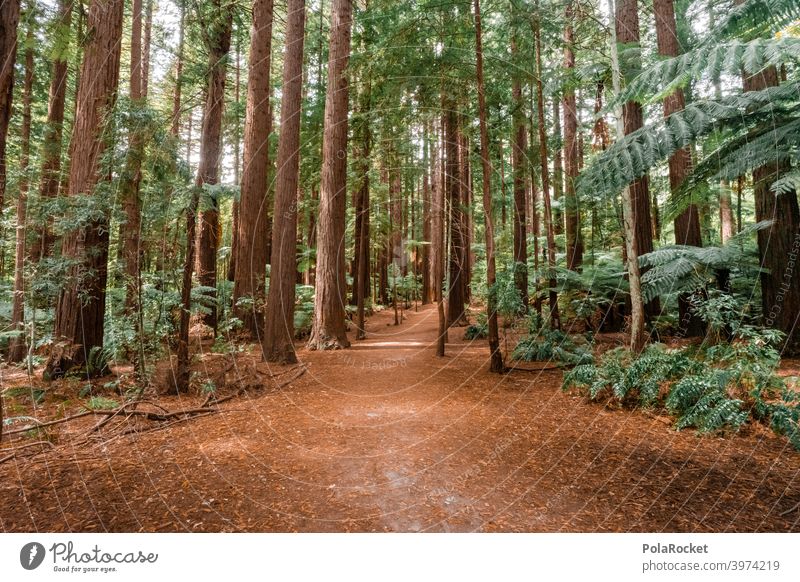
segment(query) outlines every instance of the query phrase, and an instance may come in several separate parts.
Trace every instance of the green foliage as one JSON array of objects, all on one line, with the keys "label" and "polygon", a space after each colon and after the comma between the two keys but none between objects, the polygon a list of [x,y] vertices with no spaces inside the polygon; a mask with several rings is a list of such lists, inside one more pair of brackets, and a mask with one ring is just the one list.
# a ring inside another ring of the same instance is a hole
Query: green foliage
[{"label": "green foliage", "polygon": [[485,313],[479,313],[475,323],[469,325],[465,330],[464,339],[468,340],[483,339],[488,338],[488,319]]},{"label": "green foliage", "polygon": [[586,391],[592,400],[609,397],[623,404],[636,404],[644,406],[652,406],[659,399],[662,388],[665,384],[697,368],[697,364],[681,353],[667,348],[661,344],[648,345],[638,357],[634,357],[627,348],[619,348],[609,351],[602,355],[596,365],[580,365],[564,377],[564,388],[575,387]]},{"label": "green foliage", "polygon": [[566,364],[573,364],[582,365],[593,361],[591,345],[581,344],[576,343],[570,336],[559,330],[544,329],[538,333],[529,335],[521,339],[513,351],[512,358],[516,360],[529,361],[554,361]]},{"label": "green foliage", "polygon": [[119,406],[119,402],[115,400],[100,396],[94,396],[87,401],[83,406],[88,410],[114,410]]},{"label": "green foliage", "polygon": [[713,433],[726,430],[736,431],[752,419],[765,423],[778,434],[787,436],[793,446],[800,451],[800,394],[787,387],[784,380],[775,374],[781,357],[775,348],[783,339],[779,331],[764,330],[742,323],[733,328],[730,304],[726,303],[715,317],[731,331],[730,341],[670,351],[660,344],[649,345],[638,357],[623,347],[605,353],[596,365],[579,365],[564,377],[564,389],[576,388],[587,394],[591,400],[607,399],[625,406],[663,406],[664,410],[676,418],[675,426],[678,430],[692,427],[703,433]]},{"label": "green foliage", "polygon": [[729,397],[727,392],[728,376],[724,372],[716,371],[710,374],[706,371],[703,375],[695,375],[684,377],[672,387],[665,403],[666,409],[678,417],[676,428],[696,427],[700,432],[713,432],[728,428],[738,430],[749,419],[749,413],[742,409],[743,401]]},{"label": "green foliage", "polygon": [[296,298],[294,316],[294,320],[295,338],[301,339],[310,335],[313,323],[314,309],[314,286],[296,285]]}]

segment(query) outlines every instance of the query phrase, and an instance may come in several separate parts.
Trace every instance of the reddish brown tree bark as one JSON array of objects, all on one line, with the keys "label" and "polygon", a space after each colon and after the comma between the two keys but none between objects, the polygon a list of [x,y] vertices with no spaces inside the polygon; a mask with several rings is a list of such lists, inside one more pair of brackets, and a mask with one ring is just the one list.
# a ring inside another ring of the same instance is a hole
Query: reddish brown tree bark
[{"label": "reddish brown tree bark", "polygon": [[18,332],[9,342],[8,356],[9,362],[20,362],[25,358],[27,351],[27,343],[24,331],[24,304],[25,282],[24,272],[26,252],[26,235],[27,197],[29,186],[28,170],[30,154],[31,120],[31,105],[34,70],[34,51],[33,18],[29,17],[25,46],[25,69],[23,92],[23,118],[21,134],[21,153],[19,163],[20,177],[17,205],[17,214],[15,256],[14,287],[11,322],[11,329]]},{"label": "reddish brown tree bark", "polygon": [[297,361],[293,343],[294,331],[295,282],[297,271],[296,253],[297,225],[297,193],[299,178],[300,118],[302,98],[302,77],[305,17],[305,0],[289,0],[287,9],[285,47],[281,108],[280,134],[277,161],[274,220],[272,232],[270,286],[266,304],[263,349],[265,359],[270,362],[293,363]]},{"label": "reddish brown tree bark", "polygon": [[[66,42],[61,52],[56,55],[53,61],[49,92],[47,121],[42,148],[42,164],[39,194],[42,201],[53,199],[58,195],[61,175],[61,159],[63,136],[63,128],[68,76],[68,62],[66,58],[69,44],[73,0],[61,0],[59,6],[59,19],[55,33]],[[31,260],[36,261],[51,254],[54,238],[50,227],[51,219],[46,216],[41,216],[42,225],[35,233],[28,253]]]},{"label": "reddish brown tree bark", "polygon": [[[106,145],[105,132],[109,109],[113,106],[118,86],[124,0],[93,0],[90,6],[87,23],[88,32],[81,72],[81,79],[92,79],[92,83],[84,82],[79,85],[76,115],[70,147],[70,171],[68,195],[72,198],[94,195],[95,186],[102,180],[100,162]],[[44,374],[45,378],[57,378],[77,368],[84,368],[92,349],[102,347],[104,330],[103,321],[105,312],[108,246],[108,217],[95,219],[64,235],[61,255],[72,263],[57,302],[53,335],[54,343]],[[104,370],[95,369],[84,371],[99,374]]]},{"label": "reddish brown tree bark", "polygon": [[450,211],[450,239],[449,284],[447,308],[447,327],[466,325],[464,271],[466,249],[465,248],[465,228],[463,202],[461,195],[462,187],[460,171],[458,140],[459,129],[457,105],[447,97],[444,102],[444,115],[445,191]]},{"label": "reddish brown tree bark", "polygon": [[[638,49],[640,38],[637,0],[617,0],[615,11],[615,27],[617,43],[623,46],[620,52],[620,70],[627,83],[636,76],[641,68],[641,58]],[[638,256],[651,252],[653,248],[653,231],[648,176],[646,175],[631,183],[630,188],[631,203],[633,208],[633,223],[635,227],[636,245]],[[628,101],[623,106],[623,132],[627,135],[643,127],[643,108],[637,101]],[[660,310],[659,302],[656,298],[644,307],[648,316],[656,316]]]},{"label": "reddish brown tree bark", "polygon": [[[771,189],[772,184],[783,174],[790,170],[788,162],[778,162],[759,167],[753,171],[753,179],[755,203],[755,217],[757,221],[770,220],[775,221],[769,228],[758,231],[758,247],[763,269],[760,275],[763,313],[765,324],[787,334],[784,349],[789,353],[797,353],[800,349],[800,271],[795,264],[800,253],[800,209],[795,190],[776,195]],[[752,76],[745,76],[743,83],[744,91],[757,91],[780,85],[778,70],[772,66]]]},{"label": "reddish brown tree bark", "polygon": [[474,8],[476,43],[476,76],[479,110],[480,137],[482,172],[482,196],[484,215],[485,238],[487,269],[487,286],[489,290],[487,306],[488,339],[490,355],[490,372],[501,373],[505,370],[505,366],[500,348],[498,319],[496,307],[492,290],[496,282],[496,267],[491,196],[491,168],[489,156],[489,147],[487,113],[484,82],[480,0],[474,0]]},{"label": "reddish brown tree bark", "polygon": [[[675,57],[680,54],[673,0],[654,0],[654,8],[658,50],[659,54],[668,57]],[[674,220],[675,240],[676,244],[700,247],[702,242],[700,219],[697,205],[691,204]],[[692,163],[690,150],[688,146],[676,151],[669,159],[669,174],[670,190],[674,195],[691,172]],[[682,334],[690,336],[697,336],[704,333],[704,324],[693,312],[689,298],[682,296],[679,300],[679,328]],[[683,110],[685,106],[685,99],[683,90],[679,88],[664,99],[663,108],[665,117]]]},{"label": "reddish brown tree bark", "polygon": [[[580,153],[578,145],[578,123],[575,91],[569,81],[564,90],[562,101],[564,117],[564,157],[566,178],[564,203],[567,261],[567,267],[572,270],[580,270],[583,257],[583,244],[580,227],[580,210],[575,185],[579,172],[579,165]],[[574,10],[574,4],[571,0],[565,9],[564,52],[564,66],[569,76],[575,68],[574,37],[573,21],[575,17]]]},{"label": "reddish brown tree bark", "polygon": [[[234,258],[235,264],[233,299],[236,313],[253,337],[257,337],[263,328],[263,307],[269,234],[267,218],[268,212],[269,138],[272,128],[271,112],[269,107],[271,91],[270,75],[271,64],[273,11],[273,0],[258,0],[254,3],[247,91],[247,104],[244,135],[244,155],[237,239]],[[243,298],[250,298],[249,305],[243,307],[236,304]]]},{"label": "reddish brown tree bark", "polygon": [[0,211],[2,211],[5,201],[6,179],[6,141],[12,109],[14,78],[14,68],[16,60],[17,44],[17,29],[19,20],[20,6],[20,0],[7,0],[0,3]]},{"label": "reddish brown tree bark", "polygon": [[347,67],[349,61],[352,23],[352,0],[333,0],[323,145],[323,158],[319,221],[317,236],[317,265],[315,291],[314,322],[311,337],[308,343],[309,348],[323,350],[349,347],[345,324],[345,227],[349,90]]},{"label": "reddish brown tree bark", "polygon": [[[527,256],[527,196],[526,175],[527,161],[525,157],[527,149],[527,140],[523,107],[521,80],[519,73],[514,73],[512,81],[512,139],[510,140],[512,152],[513,190],[514,211],[513,216],[513,250],[515,283],[526,313],[529,306]],[[516,60],[518,56],[516,33],[513,33],[511,43],[512,60]]]},{"label": "reddish brown tree bark", "polygon": [[[213,19],[206,25],[206,47],[209,52],[207,93],[203,120],[199,163],[196,180],[196,187],[202,190],[205,185],[212,186],[219,184],[219,170],[222,154],[221,130],[225,95],[226,69],[226,58],[230,50],[232,27],[232,6],[220,0],[214,0],[215,13]],[[215,289],[217,284],[217,255],[220,237],[219,210],[217,196],[203,196],[199,219],[198,248],[196,269],[200,285]],[[209,313],[203,315],[203,322],[216,330],[217,322],[217,306],[212,306]],[[210,295],[217,296],[214,290]]]},{"label": "reddish brown tree bark", "polygon": [[[538,17],[534,21],[534,37],[535,45],[537,78],[536,82],[539,135],[539,149],[541,168],[541,176],[542,194],[544,205],[544,220],[547,239],[547,257],[549,270],[554,273],[556,263],[555,228],[553,221],[553,215],[550,197],[550,189],[548,169],[548,162],[547,139],[545,131],[544,97],[542,79],[541,29]],[[561,329],[561,325],[556,286],[557,282],[554,275],[549,278],[549,297],[550,325],[552,329]]]}]

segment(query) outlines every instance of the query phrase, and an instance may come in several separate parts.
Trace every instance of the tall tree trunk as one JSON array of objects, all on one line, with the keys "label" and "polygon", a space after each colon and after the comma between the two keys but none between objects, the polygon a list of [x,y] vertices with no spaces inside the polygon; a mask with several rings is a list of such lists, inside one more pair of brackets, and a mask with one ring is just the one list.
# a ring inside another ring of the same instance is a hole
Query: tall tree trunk
[{"label": "tall tree trunk", "polygon": [[[623,218],[623,224],[625,243],[625,258],[629,282],[631,305],[631,332],[630,347],[631,351],[638,354],[643,350],[646,340],[644,324],[645,320],[645,311],[641,291],[641,282],[638,258],[639,254],[637,233],[636,214],[633,197],[632,186],[626,186],[622,194]],[[615,96],[621,91],[621,64],[618,50],[620,41],[618,37],[619,24],[615,22],[611,28],[612,32],[611,46],[612,78]],[[622,139],[626,133],[624,125],[624,113],[618,112],[617,135],[618,139]],[[614,0],[608,0],[609,15],[616,21],[616,15]],[[622,2],[629,0],[618,0]]]},{"label": "tall tree trunk", "polygon": [[[196,187],[202,190],[205,185],[213,186],[219,184],[219,172],[222,155],[221,131],[225,94],[226,68],[226,58],[230,50],[232,27],[232,7],[221,0],[214,0],[215,13],[207,31],[207,49],[209,53],[207,94],[202,129],[200,159],[196,180]],[[217,256],[220,234],[219,211],[219,202],[216,196],[205,194],[200,212],[199,223],[197,263],[196,267],[200,286],[216,289],[217,283]],[[208,313],[203,315],[203,322],[216,331],[217,323],[217,308],[214,304]],[[216,290],[211,293],[216,298]]]},{"label": "tall tree trunk", "polygon": [[431,202],[430,179],[429,144],[428,124],[426,120],[423,124],[423,165],[422,188],[422,240],[424,244],[421,249],[422,279],[421,292],[423,305],[432,303],[432,294],[430,259],[431,227]]},{"label": "tall tree trunk", "polygon": [[[241,187],[240,176],[240,125],[239,106],[241,99],[241,54],[238,30],[236,35],[235,52],[234,91],[234,100],[236,104],[236,110],[234,124],[233,150],[234,160],[234,184]],[[235,275],[238,249],[240,222],[240,199],[233,198],[232,207],[231,236],[231,249],[226,277],[228,281],[235,283]],[[236,307],[234,299],[233,307],[235,313]]]},{"label": "tall tree trunk", "polygon": [[[659,54],[666,57],[675,57],[680,54],[673,0],[654,0],[654,8],[658,49]],[[692,203],[674,220],[675,244],[702,247],[702,240],[698,206]],[[669,179],[671,193],[676,193],[690,173],[692,163],[690,150],[688,146],[676,151],[669,159]],[[683,335],[692,336],[702,335],[704,331],[703,321],[692,311],[690,296],[680,296],[679,301],[679,330]],[[663,106],[665,117],[683,110],[685,106],[685,99],[683,90],[679,88],[665,98]]]},{"label": "tall tree trunk", "polygon": [[[758,231],[758,244],[762,270],[760,276],[763,314],[767,326],[780,330],[787,334],[783,349],[789,353],[797,353],[800,349],[800,273],[795,265],[800,249],[800,212],[796,190],[791,190],[778,195],[771,191],[771,185],[791,168],[785,161],[757,167],[753,172],[756,221],[771,220],[775,222],[768,228]],[[744,92],[758,91],[779,85],[780,81],[777,69],[771,66],[754,75],[745,77],[743,81]]]},{"label": "tall tree trunk", "polygon": [[[175,80],[175,85],[173,95],[173,99],[171,121],[171,132],[173,136],[178,136],[180,128],[182,97],[183,73],[185,38],[185,9],[182,2],[180,4],[179,37],[178,49],[176,57]],[[62,1],[69,2],[69,0],[63,0]]]},{"label": "tall tree trunk", "polygon": [[287,9],[279,144],[277,156],[277,168],[274,217],[272,232],[270,287],[266,305],[263,350],[265,359],[270,362],[293,363],[297,361],[293,343],[294,332],[295,281],[297,270],[296,252],[297,226],[297,193],[299,178],[299,159],[303,55],[305,23],[305,0],[289,0]]},{"label": "tall tree trunk", "polygon": [[[102,348],[103,340],[106,293],[108,245],[108,216],[103,216],[73,230],[63,237],[62,256],[71,261],[65,284],[59,295],[55,314],[54,343],[44,374],[46,379],[60,377],[77,368],[84,368],[88,376],[105,372],[102,368],[89,369],[85,366],[93,348]],[[108,113],[113,106],[118,86],[124,0],[94,0],[90,6],[87,24],[89,33],[81,69],[81,79],[92,79],[93,83],[81,82],[78,92],[76,117],[70,147],[70,171],[68,195],[74,200],[81,196],[92,196],[99,181],[103,179],[101,161],[106,143],[105,133]]]},{"label": "tall tree trunk", "polygon": [[484,80],[480,0],[474,0],[476,44],[476,77],[479,111],[481,159],[482,167],[482,196],[484,216],[485,245],[486,249],[488,297],[487,306],[488,338],[490,357],[490,371],[494,373],[501,373],[505,371],[505,366],[500,348],[498,318],[494,288],[496,281],[496,267],[494,243],[494,233],[491,198],[491,168],[489,154],[488,127]]},{"label": "tall tree trunk", "polygon": [[[446,254],[445,247],[445,191],[444,164],[438,147],[439,139],[437,135],[434,140],[434,149],[432,157],[435,170],[432,191],[432,243],[431,248],[432,280],[434,299],[437,305],[438,325],[438,331],[436,347],[436,356],[441,357],[445,356],[445,348],[447,340],[447,322],[443,298],[444,268]],[[444,128],[446,114],[442,113],[441,128]],[[442,141],[444,138],[444,131],[442,131]]]},{"label": "tall tree trunk", "polygon": [[[125,299],[125,313],[135,321],[135,338],[141,338],[142,331],[140,323],[140,291],[142,250],[141,239],[141,213],[140,186],[146,138],[141,127],[131,127],[125,167],[120,184],[120,198],[125,217],[125,221],[120,230],[126,292]],[[133,0],[131,36],[130,81],[129,94],[134,111],[141,111],[146,105],[146,95],[144,91],[142,32],[142,0]],[[132,357],[137,375],[141,378],[144,364],[138,352],[133,352]],[[143,341],[136,339],[134,343],[140,347]]]},{"label": "tall tree trunk", "polygon": [[[513,193],[514,202],[513,225],[513,244],[514,274],[515,284],[526,314],[529,306],[527,256],[527,221],[526,212],[527,208],[526,179],[527,160],[525,156],[527,149],[527,143],[520,74],[515,72],[512,81],[512,100],[513,108],[512,137],[510,141],[512,149]],[[516,32],[512,33],[511,48],[512,59],[516,62],[518,55]]]},{"label": "tall tree trunk", "polygon": [[[639,48],[639,21],[637,0],[617,0],[615,16],[615,27],[616,41],[624,50],[618,52],[621,75],[626,82],[630,82],[641,71],[641,58]],[[630,186],[630,195],[634,213],[633,220],[636,230],[636,245],[638,256],[651,252],[653,248],[653,232],[648,178],[646,175],[633,182]],[[623,133],[627,135],[643,127],[643,108],[637,101],[629,101],[623,105]],[[646,314],[653,317],[660,313],[659,301],[655,299],[645,306]]]},{"label": "tall tree trunk", "polygon": [[473,258],[471,249],[474,236],[472,215],[473,211],[473,195],[470,159],[470,148],[469,139],[462,130],[460,134],[460,151],[462,188],[464,235],[464,274],[462,278],[464,290],[465,303],[469,304],[471,297],[471,287]]},{"label": "tall tree trunk", "polygon": [[560,101],[557,95],[553,95],[553,139],[554,143],[553,152],[553,174],[552,178],[553,194],[553,198],[556,202],[558,206],[553,211],[554,230],[557,235],[564,234],[564,216],[561,210],[564,184],[563,159],[563,146],[560,107]]},{"label": "tall tree trunk", "polygon": [[[268,209],[269,138],[272,128],[271,112],[269,107],[273,16],[273,0],[258,0],[254,3],[247,90],[247,104],[244,137],[244,155],[235,263],[233,300],[237,317],[242,320],[253,337],[257,337],[263,329],[263,308],[266,267],[268,260],[268,240],[270,236],[267,219]],[[239,306],[241,298],[249,298],[248,304]]]},{"label": "tall tree trunk", "polygon": [[361,180],[357,194],[356,215],[356,252],[358,256],[358,268],[354,282],[357,312],[357,324],[356,339],[365,339],[365,300],[369,293],[370,227],[370,176],[369,178],[371,147],[370,115],[371,105],[371,81],[367,79],[360,97],[360,107],[361,118],[358,128],[361,145],[360,158],[357,165]]},{"label": "tall tree trunk", "polygon": [[144,24],[143,42],[141,62],[141,89],[143,97],[147,97],[149,91],[150,69],[150,62],[152,39],[153,9],[153,0],[147,0],[146,4]]},{"label": "tall tree trunk", "polygon": [[444,138],[445,158],[445,190],[450,209],[450,249],[449,272],[448,313],[447,322],[448,327],[466,325],[464,282],[464,268],[465,258],[463,202],[461,196],[461,183],[458,141],[459,129],[457,106],[449,98],[445,100],[444,114],[445,118]]},{"label": "tall tree trunk", "polygon": [[27,351],[27,344],[24,323],[24,301],[25,285],[24,270],[26,254],[25,250],[27,203],[27,197],[29,186],[28,170],[30,154],[31,120],[31,105],[34,70],[34,18],[30,15],[26,34],[25,53],[25,71],[23,93],[23,119],[21,135],[22,140],[19,167],[21,176],[19,184],[19,191],[17,205],[17,214],[15,256],[14,287],[11,323],[11,329],[19,334],[12,337],[9,344],[8,356],[9,362],[20,362],[25,358]]},{"label": "tall tree trunk", "polygon": [[732,207],[730,185],[727,181],[723,181],[720,186],[719,208],[720,220],[720,229],[721,243],[724,244],[734,236],[734,219]]},{"label": "tall tree trunk", "polygon": [[548,166],[547,138],[545,131],[544,97],[543,93],[542,76],[541,31],[539,17],[537,14],[534,23],[534,36],[536,56],[537,84],[537,106],[538,116],[542,195],[544,203],[544,219],[547,238],[547,254],[548,266],[551,273],[549,280],[549,299],[550,325],[552,329],[557,330],[561,329],[561,325],[556,287],[557,283],[554,273],[556,263],[555,230],[551,205]]},{"label": "tall tree trunk", "polygon": [[[9,123],[12,108],[13,86],[13,77],[16,58],[17,40],[17,29],[19,18],[20,0],[7,0],[0,4],[0,212],[2,212],[5,197],[6,181],[6,142]],[[2,439],[3,411],[2,393],[0,393],[0,439]]]},{"label": "tall tree trunk", "polygon": [[6,141],[12,110],[14,79],[14,69],[16,61],[17,43],[17,30],[20,12],[20,0],[6,0],[0,3],[0,213],[3,209],[5,201],[6,179]]},{"label": "tall tree trunk", "polygon": [[[73,0],[60,0],[59,9],[59,18],[55,34],[65,42],[61,47],[61,51],[54,56],[49,90],[47,123],[43,140],[41,176],[39,190],[40,199],[45,202],[58,196],[61,170],[61,159],[63,136],[63,128],[68,76],[68,65],[67,56],[71,34],[71,20]],[[52,218],[46,215],[38,217],[41,225],[34,234],[28,254],[32,262],[51,255],[54,239],[51,229]]]},{"label": "tall tree trunk", "polygon": [[309,348],[321,350],[347,348],[350,344],[346,334],[345,317],[345,227],[349,90],[347,67],[349,61],[352,21],[352,0],[333,0],[325,115],[319,221],[317,237],[317,264],[313,329],[308,344]]},{"label": "tall tree trunk", "polygon": [[[562,100],[564,119],[564,156],[566,175],[565,196],[564,205],[567,259],[567,267],[574,271],[580,270],[583,258],[583,244],[580,227],[580,209],[577,197],[575,184],[579,171],[579,161],[581,157],[578,145],[578,123],[575,90],[567,81]],[[574,1],[570,0],[565,10],[564,53],[564,67],[570,76],[575,69],[574,36],[573,22],[575,17],[575,6]]]}]

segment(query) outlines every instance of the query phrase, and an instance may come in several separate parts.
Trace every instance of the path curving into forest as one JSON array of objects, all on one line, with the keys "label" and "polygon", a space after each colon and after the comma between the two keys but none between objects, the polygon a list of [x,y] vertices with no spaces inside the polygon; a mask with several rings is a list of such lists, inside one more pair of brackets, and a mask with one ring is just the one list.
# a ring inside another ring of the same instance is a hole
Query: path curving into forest
[{"label": "path curving into forest", "polygon": [[291,385],[227,402],[226,413],[200,418],[159,431],[118,439],[91,450],[75,448],[73,458],[40,456],[36,462],[16,460],[0,465],[0,526],[3,531],[740,531],[800,531],[800,458],[782,438],[758,426],[726,439],[672,431],[670,419],[648,412],[611,410],[560,390],[560,371],[519,372],[498,376],[488,373],[485,341],[463,341],[463,329],[451,330],[446,359],[433,355],[437,324],[435,307],[425,306],[394,327],[392,312],[377,313],[368,323],[368,339],[342,352],[299,352],[309,371]]}]

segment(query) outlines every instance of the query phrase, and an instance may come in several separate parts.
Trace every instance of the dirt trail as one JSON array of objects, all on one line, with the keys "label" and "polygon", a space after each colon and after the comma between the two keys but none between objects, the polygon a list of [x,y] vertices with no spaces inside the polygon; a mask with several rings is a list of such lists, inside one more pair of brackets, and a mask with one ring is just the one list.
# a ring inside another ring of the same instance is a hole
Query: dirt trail
[{"label": "dirt trail", "polygon": [[243,397],[225,404],[226,412],[136,437],[121,438],[98,450],[75,451],[76,459],[34,463],[13,461],[0,466],[0,527],[5,531],[527,531],[800,531],[800,457],[782,439],[757,426],[733,438],[700,438],[689,432],[675,433],[669,419],[645,412],[608,410],[560,390],[561,372],[513,373],[501,377],[487,373],[485,341],[463,341],[463,329],[451,330],[447,359],[435,358],[436,310],[426,306],[395,328],[392,312],[379,313],[368,322],[368,339],[343,352],[299,352],[309,371],[296,382],[277,391]]}]

